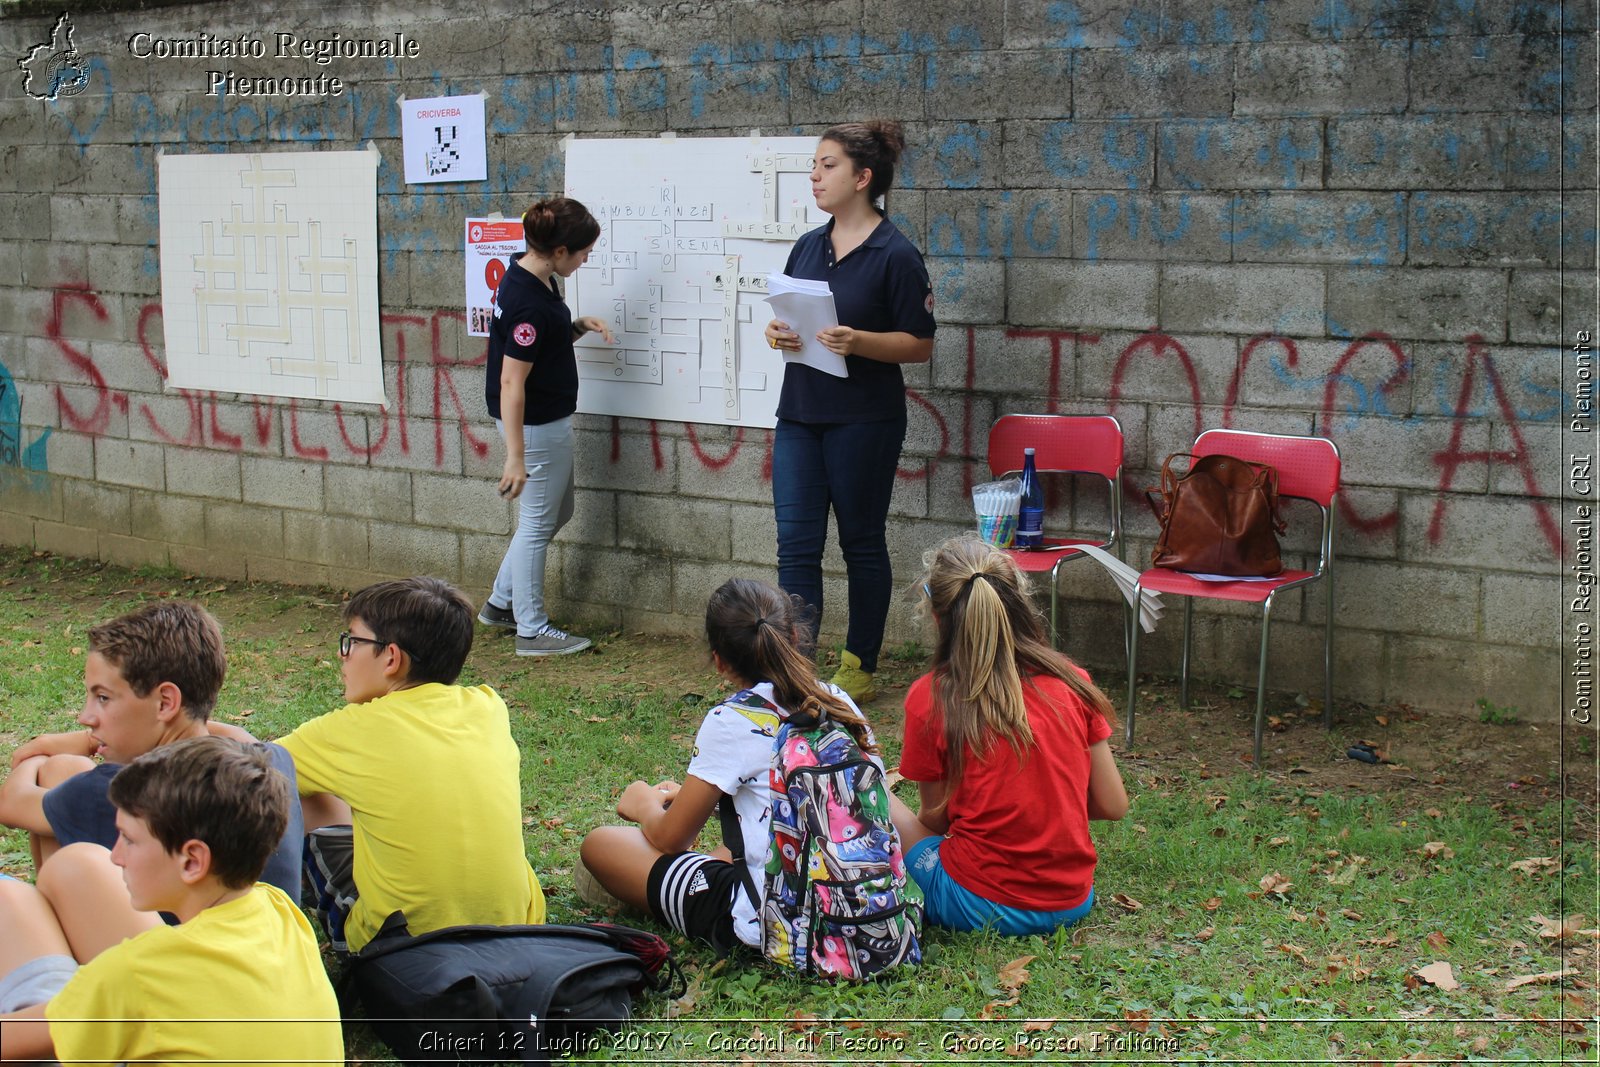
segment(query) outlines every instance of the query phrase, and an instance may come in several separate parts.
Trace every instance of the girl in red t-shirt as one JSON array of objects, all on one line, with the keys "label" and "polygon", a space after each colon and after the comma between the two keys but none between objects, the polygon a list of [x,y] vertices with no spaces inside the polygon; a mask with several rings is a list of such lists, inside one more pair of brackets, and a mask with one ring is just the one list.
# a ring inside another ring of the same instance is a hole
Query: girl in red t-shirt
[{"label": "girl in red t-shirt", "polygon": [[990,927],[1008,936],[1044,933],[1079,920],[1091,908],[1096,855],[1088,830],[1089,819],[1122,819],[1130,803],[1108,744],[1110,703],[1085,672],[1052,648],[1019,568],[1004,552],[971,537],[949,540],[931,553],[925,588],[938,634],[931,671],[915,682],[908,693],[900,774],[920,785],[919,811],[893,800],[892,812],[912,875],[926,894],[928,920],[961,931]]}]

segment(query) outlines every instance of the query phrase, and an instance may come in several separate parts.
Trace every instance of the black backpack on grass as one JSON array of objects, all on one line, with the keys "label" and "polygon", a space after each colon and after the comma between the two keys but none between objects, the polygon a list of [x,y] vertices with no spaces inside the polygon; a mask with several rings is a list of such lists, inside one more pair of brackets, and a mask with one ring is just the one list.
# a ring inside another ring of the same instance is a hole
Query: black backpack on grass
[{"label": "black backpack on grass", "polygon": [[612,1036],[629,1022],[633,995],[665,987],[668,975],[678,974],[665,942],[657,936],[623,927],[589,925],[457,926],[410,937],[402,915],[396,912],[363,950],[350,956],[341,985],[354,984],[374,1032],[404,1063],[441,1062],[542,1064],[587,1050],[612,1047]]}]

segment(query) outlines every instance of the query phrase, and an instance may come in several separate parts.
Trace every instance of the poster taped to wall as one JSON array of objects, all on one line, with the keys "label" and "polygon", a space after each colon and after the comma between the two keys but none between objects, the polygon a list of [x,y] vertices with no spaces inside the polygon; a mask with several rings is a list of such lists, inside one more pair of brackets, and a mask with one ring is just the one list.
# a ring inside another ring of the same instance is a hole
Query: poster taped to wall
[{"label": "poster taped to wall", "polygon": [[474,95],[400,101],[405,183],[484,181],[487,177],[486,140],[483,96]]},{"label": "poster taped to wall", "polygon": [[168,375],[165,387],[374,404],[385,403],[379,317],[376,173],[381,154],[376,151],[161,155],[158,184],[162,305]]},{"label": "poster taped to wall", "polygon": [[523,223],[519,220],[467,218],[465,230],[465,273],[466,317],[469,337],[488,337],[494,297],[501,279],[512,262],[525,251]]},{"label": "poster taped to wall", "polygon": [[772,427],[782,378],[782,359],[765,343],[764,328],[772,313],[765,301],[767,274],[782,271],[794,239],[827,220],[810,196],[809,173],[815,138],[754,136],[741,138],[577,139],[567,142],[566,194],[584,203],[601,223],[601,234],[586,265],[571,277],[566,297],[574,315],[605,319],[618,340],[614,346],[593,334],[578,341],[579,411],[683,422]]}]

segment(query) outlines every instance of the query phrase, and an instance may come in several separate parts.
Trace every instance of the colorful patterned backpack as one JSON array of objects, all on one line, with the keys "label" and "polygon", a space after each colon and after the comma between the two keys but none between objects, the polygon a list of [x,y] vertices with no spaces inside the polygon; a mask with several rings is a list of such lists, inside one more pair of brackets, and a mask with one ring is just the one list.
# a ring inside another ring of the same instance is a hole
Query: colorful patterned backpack
[{"label": "colorful patterned backpack", "polygon": [[[904,855],[889,814],[889,791],[878,765],[866,757],[849,731],[825,717],[812,722],[790,717],[754,693],[745,692],[732,702],[763,704],[785,718],[774,741],[770,778],[772,809],[764,895],[761,916],[764,955],[779,965],[812,975],[861,981],[896,966],[920,964],[920,905],[909,897]],[[743,837],[729,821],[732,803],[724,804],[724,838],[744,876]]]}]

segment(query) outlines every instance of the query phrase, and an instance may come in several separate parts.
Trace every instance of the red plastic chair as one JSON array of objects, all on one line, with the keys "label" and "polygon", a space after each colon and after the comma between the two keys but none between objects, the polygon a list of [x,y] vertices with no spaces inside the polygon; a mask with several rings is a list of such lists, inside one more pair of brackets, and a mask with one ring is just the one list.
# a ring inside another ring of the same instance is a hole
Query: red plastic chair
[{"label": "red plastic chair", "polygon": [[[1333,500],[1340,484],[1341,462],[1337,446],[1323,438],[1216,429],[1203,432],[1190,450],[1197,456],[1224,454],[1274,467],[1278,474],[1279,496],[1307,500],[1317,505],[1322,513],[1320,552],[1315,571],[1285,569],[1280,576],[1264,581],[1215,582],[1199,580],[1184,572],[1156,567],[1141,574],[1136,588],[1185,597],[1180,694],[1180,707],[1188,708],[1188,680],[1194,598],[1208,598],[1262,604],[1262,626],[1254,736],[1254,762],[1260,768],[1269,633],[1272,609],[1277,593],[1326,579],[1327,599],[1324,644],[1325,689],[1323,710],[1325,727],[1331,728],[1333,668],[1332,651],[1334,609],[1333,554]],[[1126,744],[1133,746],[1137,667],[1138,628],[1134,626],[1129,642],[1129,670],[1126,709]]]},{"label": "red plastic chair", "polygon": [[1063,564],[1087,556],[1076,548],[1086,545],[1115,550],[1120,558],[1126,558],[1121,532],[1121,483],[1124,443],[1121,425],[1111,415],[1007,414],[996,421],[989,432],[987,459],[991,474],[997,478],[1020,473],[1024,464],[1024,448],[1034,447],[1036,472],[1040,475],[1090,475],[1104,479],[1108,486],[1110,525],[1102,538],[1045,538],[1044,548],[1007,551],[1023,571],[1030,573],[1050,573],[1050,629],[1052,644],[1058,640],[1059,577]]}]

